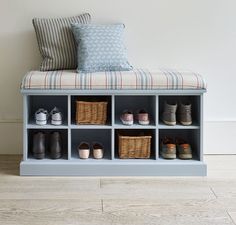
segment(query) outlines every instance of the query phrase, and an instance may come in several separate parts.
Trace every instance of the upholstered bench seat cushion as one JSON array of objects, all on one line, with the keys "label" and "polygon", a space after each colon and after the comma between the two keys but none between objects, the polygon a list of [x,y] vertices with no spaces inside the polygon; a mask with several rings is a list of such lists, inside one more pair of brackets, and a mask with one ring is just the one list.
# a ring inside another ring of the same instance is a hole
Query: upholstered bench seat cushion
[{"label": "upholstered bench seat cushion", "polygon": [[25,90],[29,89],[48,90],[69,90],[67,89],[76,90],[133,90],[177,90],[200,89],[206,89],[206,84],[202,76],[196,73],[186,71],[166,70],[155,70],[154,72],[141,69],[137,69],[130,71],[97,72],[93,73],[77,73],[73,70],[49,71],[45,72],[39,71],[32,71],[27,73],[22,80],[21,89]]}]

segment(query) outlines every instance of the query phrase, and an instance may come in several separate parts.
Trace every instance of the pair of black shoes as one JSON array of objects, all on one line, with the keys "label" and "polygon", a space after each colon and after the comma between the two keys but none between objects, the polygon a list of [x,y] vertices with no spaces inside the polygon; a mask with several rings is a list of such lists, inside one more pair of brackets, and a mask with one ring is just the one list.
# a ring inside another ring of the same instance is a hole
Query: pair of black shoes
[{"label": "pair of black shoes", "polygon": [[[33,150],[32,148],[34,158],[37,159],[41,159],[45,158],[46,150],[46,134],[42,132],[38,132],[34,134],[33,139]],[[62,141],[60,133],[55,131],[50,134],[49,153],[51,159],[56,159],[61,158],[62,154]]]}]

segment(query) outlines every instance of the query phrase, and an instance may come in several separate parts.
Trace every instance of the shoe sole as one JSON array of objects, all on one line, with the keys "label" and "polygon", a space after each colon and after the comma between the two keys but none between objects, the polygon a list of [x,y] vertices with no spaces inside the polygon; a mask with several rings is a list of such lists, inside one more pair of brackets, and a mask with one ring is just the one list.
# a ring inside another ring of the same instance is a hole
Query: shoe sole
[{"label": "shoe sole", "polygon": [[50,155],[51,157],[51,159],[58,159],[62,157],[62,154],[60,153],[56,154],[52,154]]},{"label": "shoe sole", "polygon": [[192,154],[180,154],[178,157],[181,159],[192,159]]},{"label": "shoe sole", "polygon": [[150,121],[138,121],[140,125],[149,125],[150,123]]},{"label": "shoe sole", "polygon": [[176,154],[169,154],[161,153],[161,156],[165,159],[176,159]]},{"label": "shoe sole", "polygon": [[133,125],[133,121],[127,121],[121,120],[123,124],[124,125],[128,125],[129,126]]},{"label": "shoe sole", "polygon": [[94,159],[103,159],[103,157],[94,157]]},{"label": "shoe sole", "polygon": [[47,123],[46,119],[45,121],[37,121],[36,119],[36,124],[39,125],[46,125]]},{"label": "shoe sole", "polygon": [[192,124],[192,120],[191,122],[184,122],[180,121],[181,124],[185,126],[188,126]]},{"label": "shoe sole", "polygon": [[51,124],[56,126],[61,125],[62,125],[62,121],[59,121],[51,120]]},{"label": "shoe sole", "polygon": [[41,153],[37,154],[38,153],[33,153],[34,158],[37,159],[44,159],[45,157],[45,153]]},{"label": "shoe sole", "polygon": [[167,125],[173,126],[176,125],[176,120],[175,122],[171,122],[163,120],[163,122]]}]

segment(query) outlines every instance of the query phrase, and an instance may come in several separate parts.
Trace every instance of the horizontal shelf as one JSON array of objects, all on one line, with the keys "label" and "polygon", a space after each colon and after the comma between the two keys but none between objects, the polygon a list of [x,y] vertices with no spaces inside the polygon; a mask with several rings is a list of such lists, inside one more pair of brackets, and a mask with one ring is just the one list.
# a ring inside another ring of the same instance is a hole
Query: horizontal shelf
[{"label": "horizontal shelf", "polygon": [[158,127],[160,129],[187,129],[185,130],[190,129],[200,129],[200,127],[197,123],[193,122],[193,124],[188,126],[185,126],[177,123],[177,124],[173,126],[164,124],[164,123],[160,121]]},{"label": "horizontal shelf", "polygon": [[45,125],[39,125],[31,123],[29,124],[27,124],[27,129],[69,129],[67,128],[76,129],[110,129],[113,127],[110,125],[79,125],[73,124],[69,125],[63,124],[65,125],[53,125],[49,124]]},{"label": "horizontal shelf", "polygon": [[193,159],[189,160],[174,159],[170,160],[161,158],[156,159],[152,158],[148,159],[117,159],[119,158],[111,159],[106,158],[100,159],[96,159],[92,158],[84,159],[76,158],[74,157],[68,160],[66,156],[62,158],[53,160],[54,159],[47,158],[39,160],[38,159],[30,158],[28,158],[25,162],[34,164],[41,163],[49,163],[49,164],[65,162],[69,163],[84,164],[95,164],[93,163],[102,164],[106,163],[105,164],[109,163],[114,164],[114,163],[123,164],[153,164],[151,163],[158,164],[170,164],[168,165],[175,164],[182,164],[180,165],[187,164],[195,164],[204,163],[201,161]]},{"label": "horizontal shelf", "polygon": [[79,163],[100,163],[108,161],[111,161],[111,157],[110,154],[106,154],[111,152],[109,151],[111,150],[106,149],[106,152],[105,150],[104,155],[102,159],[95,159],[93,156],[93,152],[91,149],[90,152],[89,158],[85,159],[83,159],[79,158],[79,154],[76,147],[74,145],[72,149],[71,157],[70,161],[76,162]]},{"label": "horizontal shelf", "polygon": [[30,129],[68,129],[68,127],[67,123],[63,123],[62,125],[53,125],[49,123],[45,125],[37,125],[37,124],[33,122],[29,122],[27,125],[27,128]]},{"label": "horizontal shelf", "polygon": [[68,161],[68,160],[67,156],[63,156],[62,158],[56,159],[52,159],[48,157],[46,157],[43,159],[36,159],[32,157],[34,156],[30,156],[26,161],[26,162],[31,163],[51,163],[49,164],[53,163],[51,164],[56,163],[64,162]]},{"label": "horizontal shelf", "polygon": [[124,125],[114,125],[113,128],[118,129],[156,129],[156,126],[152,126],[150,125],[146,126],[142,125],[130,125],[132,126]]},{"label": "horizontal shelf", "polygon": [[196,159],[197,158],[189,159],[185,159],[187,160],[177,158],[175,159],[165,159],[161,157],[157,159],[158,164],[159,163],[170,164],[192,164],[201,163],[199,162],[203,163],[201,161]]},{"label": "horizontal shelf", "polygon": [[83,159],[73,157],[69,160],[72,162],[75,162],[79,164],[83,164],[90,163],[94,164],[95,163],[101,164],[106,163],[112,160],[108,158],[96,159],[93,158]]},{"label": "horizontal shelf", "polygon": [[135,124],[128,126],[129,125],[116,124],[112,126],[113,125],[74,125],[76,124],[68,125],[49,125],[51,124],[43,125],[31,124],[27,124],[27,129],[69,129],[67,128],[76,129],[113,129],[111,128],[118,129],[156,129],[157,126],[158,128],[159,129],[186,129],[184,130],[191,129],[200,129],[200,126],[196,125],[185,126],[177,124],[178,125],[173,126],[169,126],[162,123],[158,125],[159,126],[151,125],[143,125]]},{"label": "horizontal shelf", "polygon": [[72,129],[110,129],[113,127],[110,125],[83,125],[71,124],[70,127]]},{"label": "horizontal shelf", "polygon": [[126,164],[133,163],[146,164],[154,162],[155,162],[156,164],[157,160],[153,158],[145,159],[124,159],[116,158],[112,160],[113,162],[118,163],[123,163],[125,164],[128,163]]},{"label": "horizontal shelf", "polygon": [[78,152],[73,152],[71,157],[69,160],[67,155],[65,153],[62,158],[56,159],[51,159],[48,154],[46,155],[44,159],[36,159],[30,154],[28,159],[26,161],[33,164],[36,163],[53,163],[65,162],[70,162],[80,164],[91,164],[96,163],[101,164],[105,163],[105,164],[109,163],[130,164],[148,164],[152,163],[159,164],[170,164],[168,165],[175,164],[190,164],[203,163],[199,160],[194,156],[193,155],[193,159],[188,160],[178,159],[180,158],[172,159],[165,159],[161,157],[160,157],[156,159],[153,157],[146,159],[121,159],[117,156],[113,159],[106,155],[101,159],[94,159],[92,155],[87,159],[80,159],[78,154],[76,153]]},{"label": "horizontal shelf", "polygon": [[122,124],[122,122],[118,120],[116,120],[114,125],[112,126],[116,129],[156,129],[156,127],[154,123],[155,122],[152,122],[148,125],[141,125],[137,123],[135,123],[132,125],[126,125]]}]

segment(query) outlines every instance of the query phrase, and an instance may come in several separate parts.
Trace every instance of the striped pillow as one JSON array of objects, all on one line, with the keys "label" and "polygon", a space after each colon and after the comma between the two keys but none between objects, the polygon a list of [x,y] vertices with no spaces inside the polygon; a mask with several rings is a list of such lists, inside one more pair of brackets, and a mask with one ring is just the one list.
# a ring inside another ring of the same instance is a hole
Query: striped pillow
[{"label": "striped pillow", "polygon": [[86,13],[79,16],[72,17],[68,18],[34,18],[32,22],[35,30],[39,48],[39,50],[42,56],[43,60],[40,67],[41,71],[55,70],[68,69],[75,69],[77,66],[77,60],[76,43],[74,39],[73,34],[70,28],[72,23],[78,23],[85,24],[90,23],[91,19],[90,14]]}]

